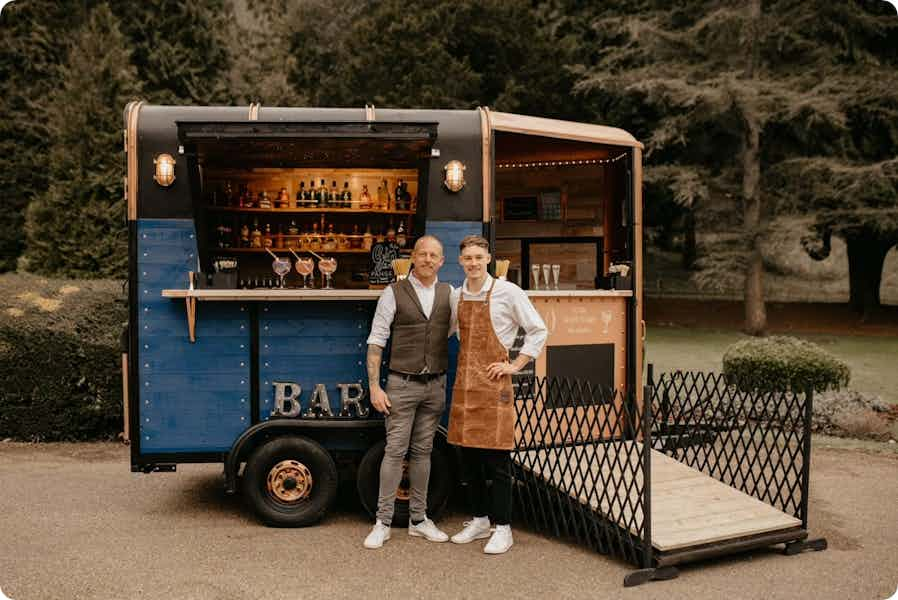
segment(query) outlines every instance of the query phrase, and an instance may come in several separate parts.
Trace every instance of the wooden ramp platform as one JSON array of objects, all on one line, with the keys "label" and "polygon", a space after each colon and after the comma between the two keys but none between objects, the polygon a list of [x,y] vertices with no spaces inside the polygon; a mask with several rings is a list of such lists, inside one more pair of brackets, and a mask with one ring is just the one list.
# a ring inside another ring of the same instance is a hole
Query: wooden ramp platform
[{"label": "wooden ramp platform", "polygon": [[[660,452],[651,450],[651,516],[652,546],[660,553],[684,550],[700,546],[799,528],[803,525],[800,520],[673,459]],[[630,526],[633,508],[638,506],[638,496],[642,487],[642,473],[638,466],[643,447],[639,442],[628,441],[517,452],[512,454],[517,465],[553,487],[562,490],[603,517],[636,535],[642,535]],[[594,481],[610,481],[618,492],[591,489]],[[642,522],[640,507],[637,511],[637,524]]]}]

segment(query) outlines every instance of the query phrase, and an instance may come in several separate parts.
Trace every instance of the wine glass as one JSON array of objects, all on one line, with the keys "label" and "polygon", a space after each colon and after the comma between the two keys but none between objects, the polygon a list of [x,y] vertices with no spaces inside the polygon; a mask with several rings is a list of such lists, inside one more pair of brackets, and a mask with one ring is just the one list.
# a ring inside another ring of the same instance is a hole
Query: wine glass
[{"label": "wine glass", "polygon": [[285,277],[293,267],[289,258],[282,258],[278,257],[272,263],[272,268],[274,272],[280,279],[279,288],[285,288]]},{"label": "wine glass", "polygon": [[324,257],[319,260],[318,265],[319,270],[325,277],[325,285],[323,289],[334,289],[331,282],[332,274],[337,270],[337,262],[335,258],[331,257]]},{"label": "wine glass", "polygon": [[307,283],[307,278],[312,275],[314,268],[314,261],[310,258],[298,258],[295,264],[295,268],[297,272],[302,278],[302,289],[311,288]]}]

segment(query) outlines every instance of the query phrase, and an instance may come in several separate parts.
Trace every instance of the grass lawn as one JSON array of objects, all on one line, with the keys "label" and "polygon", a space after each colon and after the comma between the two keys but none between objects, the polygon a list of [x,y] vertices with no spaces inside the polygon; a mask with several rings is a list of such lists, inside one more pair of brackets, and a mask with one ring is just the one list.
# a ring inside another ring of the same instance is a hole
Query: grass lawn
[{"label": "grass lawn", "polygon": [[[850,387],[861,392],[877,394],[885,401],[898,405],[898,339],[891,337],[838,336],[827,334],[802,334],[797,336],[817,344],[847,363],[851,369]],[[676,327],[655,327],[648,327],[646,341],[646,363],[654,363],[656,373],[680,369],[685,370],[718,371],[722,369],[722,355],[729,345],[748,336],[738,332]]]}]

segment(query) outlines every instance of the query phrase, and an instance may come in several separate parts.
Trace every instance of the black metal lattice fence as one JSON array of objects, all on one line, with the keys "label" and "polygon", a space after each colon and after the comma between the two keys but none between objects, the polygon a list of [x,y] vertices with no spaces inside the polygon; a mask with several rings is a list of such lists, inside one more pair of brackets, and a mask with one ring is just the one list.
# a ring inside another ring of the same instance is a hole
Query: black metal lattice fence
[{"label": "black metal lattice fence", "polygon": [[619,391],[582,382],[563,379],[534,378],[520,382],[516,395],[518,412],[516,432],[517,448],[512,454],[516,483],[516,509],[524,521],[539,531],[574,540],[602,553],[614,555],[635,564],[647,566],[651,561],[651,547],[648,523],[648,446],[634,440],[651,434],[648,428],[637,434],[633,428],[633,423],[649,421],[633,418],[634,400]]},{"label": "black metal lattice fence", "polygon": [[656,381],[648,380],[652,391],[653,416],[652,437],[653,447],[678,461],[802,520],[803,527],[807,527],[808,474],[810,455],[810,428],[812,392],[777,391],[764,393],[743,391],[728,383],[723,373],[677,372],[663,373]]},{"label": "black metal lattice fence", "polygon": [[536,530],[574,541],[644,568],[653,565],[651,513],[651,451],[657,451],[800,519],[806,530],[809,479],[811,392],[748,393],[729,385],[720,373],[668,372],[653,380],[650,369],[643,397],[651,400],[642,403],[637,394],[566,379],[533,378],[521,380],[516,391],[517,417],[516,448],[512,455],[515,479],[515,505],[518,516]]}]

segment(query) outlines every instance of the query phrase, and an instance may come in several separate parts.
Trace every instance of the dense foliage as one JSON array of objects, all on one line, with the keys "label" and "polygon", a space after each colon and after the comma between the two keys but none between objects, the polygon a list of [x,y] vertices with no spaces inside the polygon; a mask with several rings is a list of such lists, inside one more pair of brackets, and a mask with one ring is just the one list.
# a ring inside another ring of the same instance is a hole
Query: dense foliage
[{"label": "dense foliage", "polygon": [[723,358],[723,370],[728,380],[742,389],[758,391],[803,390],[809,387],[816,391],[834,390],[847,386],[850,380],[850,369],[845,363],[814,343],[788,336],[772,336],[765,338],[750,338],[731,345],[725,352]]},{"label": "dense foliage", "polygon": [[[116,2],[32,0],[7,4],[0,17],[0,185],[6,205],[0,213],[0,270],[14,269],[23,253],[30,259],[24,267],[69,276],[121,274],[120,265],[93,272],[93,265],[106,265],[124,230],[117,212],[122,190],[112,167],[121,155],[107,148],[120,133],[123,103],[135,95],[156,103],[360,106],[465,108],[480,105],[516,112],[612,124],[626,128],[646,143],[646,221],[660,227],[659,244],[669,245],[677,231],[684,262],[702,285],[747,289],[749,331],[764,330],[762,247],[789,234],[813,259],[826,259],[834,235],[848,246],[852,306],[865,313],[878,307],[883,258],[898,241],[898,21],[891,6],[878,0],[851,0],[846,2],[698,0],[675,3],[651,0],[586,3],[573,0],[398,1],[332,0],[225,0]],[[46,239],[59,231],[40,227],[65,219],[79,236],[105,231],[112,240],[52,259]],[[90,148],[99,182],[64,176],[85,152],[79,146]],[[102,46],[91,48],[85,37],[96,31],[98,11],[112,12]],[[23,216],[33,203],[26,242]],[[87,202],[93,208],[52,214]]]}]

